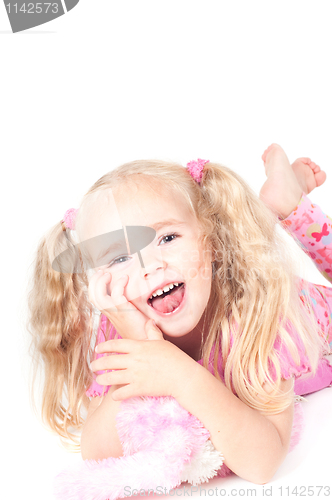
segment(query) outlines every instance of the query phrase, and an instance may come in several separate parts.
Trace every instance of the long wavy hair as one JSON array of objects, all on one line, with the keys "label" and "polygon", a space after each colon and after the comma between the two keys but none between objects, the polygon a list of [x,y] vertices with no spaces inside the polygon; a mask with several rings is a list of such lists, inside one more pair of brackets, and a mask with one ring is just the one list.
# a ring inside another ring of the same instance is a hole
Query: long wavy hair
[{"label": "long wavy hair", "polygon": [[[308,294],[304,294],[305,307],[300,299],[294,267],[284,238],[275,230],[280,221],[264,204],[239,175],[222,165],[210,162],[205,165],[202,182],[198,184],[180,164],[156,160],[148,161],[142,160],[124,164],[100,178],[83,198],[76,222],[76,231],[64,230],[60,223],[56,224],[42,240],[36,255],[34,276],[29,297],[30,318],[28,327],[32,335],[32,346],[34,357],[44,368],[44,385],[42,399],[42,414],[44,422],[61,436],[64,443],[78,442],[77,434],[84,422],[81,409],[88,406],[89,400],[84,393],[92,382],[92,374],[89,368],[101,315],[96,315],[88,297],[88,277],[82,264],[80,273],[64,273],[55,271],[51,264],[54,257],[75,244],[84,225],[84,214],[92,199],[98,201],[98,194],[110,188],[120,187],[133,182],[139,186],[142,181],[152,187],[165,185],[184,200],[197,221],[202,248],[212,248],[216,275],[212,282],[210,298],[204,314],[208,324],[208,334],[200,349],[205,369],[212,362],[215,376],[220,380],[247,405],[266,414],[280,413],[292,403],[292,390],[285,394],[280,391],[281,369],[278,354],[273,347],[277,337],[286,345],[296,364],[300,364],[298,349],[286,328],[287,322],[292,324],[303,344],[314,372],[321,354],[327,347],[315,321],[311,303]],[[72,252],[78,270],[82,256],[77,252]],[[222,355],[222,379],[220,375],[220,351]],[[107,319],[107,333],[113,327]],[[274,377],[270,374],[274,366]],[[80,449],[77,443],[73,449]]]}]

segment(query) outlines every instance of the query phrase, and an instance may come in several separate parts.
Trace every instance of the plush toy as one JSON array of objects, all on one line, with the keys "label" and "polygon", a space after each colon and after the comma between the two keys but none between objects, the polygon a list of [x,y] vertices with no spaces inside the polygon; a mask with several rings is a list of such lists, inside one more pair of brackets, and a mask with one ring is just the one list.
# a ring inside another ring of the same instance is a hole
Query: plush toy
[{"label": "plush toy", "polygon": [[[174,397],[138,397],[122,400],[116,422],[119,437],[123,447],[124,455],[119,458],[109,458],[99,461],[85,460],[80,467],[64,471],[57,476],[55,482],[55,495],[58,500],[113,500],[130,496],[133,490],[149,490],[166,494],[172,489],[187,481],[195,486],[207,481],[215,476],[224,477],[233,472],[224,464],[222,454],[215,449],[209,438],[210,434],[198,419],[182,408]],[[296,403],[290,449],[299,441],[303,417],[301,405]]]}]

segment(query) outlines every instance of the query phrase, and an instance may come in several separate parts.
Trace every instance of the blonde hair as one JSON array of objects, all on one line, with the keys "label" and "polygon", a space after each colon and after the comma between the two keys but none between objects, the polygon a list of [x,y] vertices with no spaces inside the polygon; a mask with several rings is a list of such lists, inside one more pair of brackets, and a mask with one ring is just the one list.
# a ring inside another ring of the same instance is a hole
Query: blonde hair
[{"label": "blonde hair", "polygon": [[[211,248],[214,256],[216,276],[212,281],[211,294],[204,318],[210,317],[209,332],[202,348],[203,364],[207,369],[212,358],[215,376],[221,380],[218,370],[219,348],[222,352],[222,367],[225,385],[247,405],[266,414],[280,413],[291,404],[293,395],[291,391],[285,394],[280,391],[281,373],[280,361],[273,347],[278,336],[288,349],[297,365],[301,363],[295,343],[285,327],[288,321],[292,324],[303,344],[314,372],[317,368],[318,360],[325,345],[317,330],[311,303],[305,294],[305,308],[301,302],[292,263],[284,240],[275,230],[279,221],[250,188],[241,177],[226,167],[210,162],[205,165],[203,179],[199,185],[181,165],[169,162],[141,160],[125,164],[105,175],[96,182],[84,197],[77,217],[77,233],[84,227],[84,214],[92,195],[114,187],[143,182],[153,188],[161,183],[180,195],[196,218],[200,231],[202,248]],[[93,380],[88,364],[92,357],[92,346],[95,339],[93,309],[88,299],[88,281],[86,273],[66,274],[52,270],[51,263],[53,258],[75,243],[69,230],[63,231],[60,222],[42,240],[36,256],[34,279],[29,297],[30,315],[29,328],[33,336],[34,353],[44,362],[45,376],[42,411],[44,421],[66,441],[77,441],[73,431],[80,429],[83,423],[80,410],[90,402],[84,392]],[[275,381],[269,372],[272,365],[275,369]],[[76,251],[77,269],[80,256]],[[107,332],[111,325],[107,319]],[[267,393],[266,382],[271,386]]]}]

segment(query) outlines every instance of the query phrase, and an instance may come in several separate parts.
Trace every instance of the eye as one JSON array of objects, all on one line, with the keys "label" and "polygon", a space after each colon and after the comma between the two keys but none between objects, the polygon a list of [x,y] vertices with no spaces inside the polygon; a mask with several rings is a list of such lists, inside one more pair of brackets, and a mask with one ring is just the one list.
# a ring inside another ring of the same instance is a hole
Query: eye
[{"label": "eye", "polygon": [[114,264],[122,263],[123,262],[119,262],[123,259],[127,259],[131,258],[127,256],[122,256],[120,257],[115,259],[110,263],[108,267],[110,267]]},{"label": "eye", "polygon": [[167,235],[166,235],[162,238],[161,242],[167,238],[175,237],[173,238],[169,241],[165,242],[168,243],[172,241],[178,237],[180,236],[176,233],[172,233]]}]

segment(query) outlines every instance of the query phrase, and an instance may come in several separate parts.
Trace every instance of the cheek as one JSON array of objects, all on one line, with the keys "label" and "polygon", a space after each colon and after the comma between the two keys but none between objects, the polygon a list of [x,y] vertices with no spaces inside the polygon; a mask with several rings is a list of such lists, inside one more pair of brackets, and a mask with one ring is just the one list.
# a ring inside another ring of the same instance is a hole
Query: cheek
[{"label": "cheek", "polygon": [[198,270],[192,267],[191,267],[188,272],[189,279],[194,279],[198,277],[199,275],[199,274]]},{"label": "cheek", "polygon": [[210,267],[203,263],[191,263],[187,270],[187,276],[191,279],[196,279],[196,278],[206,281],[204,280],[209,280],[211,277],[212,272]]},{"label": "cheek", "polygon": [[177,255],[176,258],[178,266],[186,273],[189,278],[193,279],[197,277],[199,273],[200,262],[199,253],[197,250],[191,249],[190,250],[186,249],[180,250]]},{"label": "cheek", "polygon": [[[144,296],[145,297],[149,292],[148,284],[142,280],[137,281],[137,276],[131,276],[130,273],[123,272],[121,275],[118,275],[112,284],[111,289],[111,294],[115,287],[117,295],[120,292],[128,301],[133,303],[137,300]],[[126,274],[129,278],[127,283],[125,286],[121,284],[121,276]]]},{"label": "cheek", "polygon": [[200,273],[201,277],[207,284],[211,286],[212,275],[212,271],[211,267],[204,266],[203,268],[202,266]]}]

